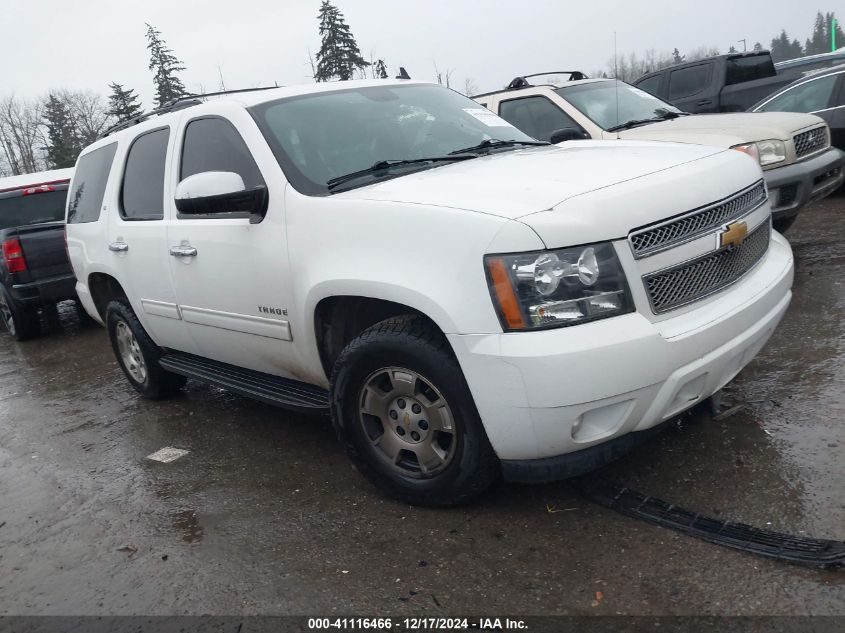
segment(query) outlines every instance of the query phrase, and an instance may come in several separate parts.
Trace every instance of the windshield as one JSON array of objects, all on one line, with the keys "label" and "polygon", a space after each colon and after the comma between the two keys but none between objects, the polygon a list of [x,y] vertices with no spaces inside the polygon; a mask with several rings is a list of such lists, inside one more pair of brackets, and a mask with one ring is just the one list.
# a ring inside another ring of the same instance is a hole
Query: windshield
[{"label": "windshield", "polygon": [[49,222],[64,221],[67,191],[65,186],[64,190],[25,195],[20,191],[11,192],[0,194],[0,230]]},{"label": "windshield", "polygon": [[644,91],[620,81],[602,81],[563,87],[555,91],[604,130],[623,124],[629,121],[659,118],[666,113],[681,113],[682,111],[666,102]]},{"label": "windshield", "polygon": [[[251,111],[286,175],[296,189],[310,195],[324,195],[330,192],[329,182],[342,176],[370,168],[381,161],[409,161],[447,156],[452,152],[476,146],[487,140],[534,142],[534,140],[477,103],[442,86],[413,84],[356,88],[287,98],[255,106]],[[344,188],[367,185],[374,181],[448,164],[447,160],[405,165],[372,173],[347,184]],[[513,146],[503,144],[496,151],[511,150]]]}]

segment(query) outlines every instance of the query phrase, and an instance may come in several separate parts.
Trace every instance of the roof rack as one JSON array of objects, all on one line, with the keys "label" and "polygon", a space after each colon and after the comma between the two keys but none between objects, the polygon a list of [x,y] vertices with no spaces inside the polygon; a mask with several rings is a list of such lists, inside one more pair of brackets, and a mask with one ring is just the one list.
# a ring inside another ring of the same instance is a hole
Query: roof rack
[{"label": "roof rack", "polygon": [[252,88],[228,90],[199,94],[189,94],[172,100],[160,107],[127,120],[121,122],[107,129],[99,138],[104,138],[114,133],[141,123],[152,117],[176,111],[201,104],[203,99],[208,97],[275,89],[280,86],[269,86]]},{"label": "roof rack", "polygon": [[[505,87],[505,90],[515,90],[534,86],[528,80],[528,78],[542,76],[564,74],[569,75],[569,81],[577,81],[590,78],[583,71],[554,71],[530,74],[516,77]],[[469,98],[481,97],[501,92],[501,90],[497,90],[475,95]],[[543,85],[552,85],[550,84],[540,84]]]}]

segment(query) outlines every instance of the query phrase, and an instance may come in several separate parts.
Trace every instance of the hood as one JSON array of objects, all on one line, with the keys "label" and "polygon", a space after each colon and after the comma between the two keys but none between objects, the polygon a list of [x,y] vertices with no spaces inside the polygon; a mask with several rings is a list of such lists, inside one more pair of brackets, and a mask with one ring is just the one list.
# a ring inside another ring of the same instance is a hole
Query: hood
[{"label": "hood", "polygon": [[722,151],[710,147],[664,143],[617,141],[578,141],[555,146],[547,146],[510,151],[437,167],[337,194],[332,197],[341,199],[381,201],[447,207],[491,214],[511,219],[552,208],[567,199],[624,182],[628,182],[700,160]]},{"label": "hood", "polygon": [[653,140],[672,141],[684,143],[697,143],[726,148],[743,143],[773,139],[787,141],[800,131],[823,123],[822,119],[814,115],[797,113],[764,112],[760,113],[731,113],[690,115],[637,127],[620,133],[620,138],[635,140]]}]

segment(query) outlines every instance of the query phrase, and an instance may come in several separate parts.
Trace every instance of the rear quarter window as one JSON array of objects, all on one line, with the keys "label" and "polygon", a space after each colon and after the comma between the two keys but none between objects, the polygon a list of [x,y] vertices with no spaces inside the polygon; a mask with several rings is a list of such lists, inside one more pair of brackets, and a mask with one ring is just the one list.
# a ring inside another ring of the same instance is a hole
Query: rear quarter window
[{"label": "rear quarter window", "polygon": [[105,190],[117,146],[115,142],[92,151],[82,156],[77,163],[72,183],[72,188],[68,196],[68,207],[67,220],[68,224],[96,222],[99,218]]}]

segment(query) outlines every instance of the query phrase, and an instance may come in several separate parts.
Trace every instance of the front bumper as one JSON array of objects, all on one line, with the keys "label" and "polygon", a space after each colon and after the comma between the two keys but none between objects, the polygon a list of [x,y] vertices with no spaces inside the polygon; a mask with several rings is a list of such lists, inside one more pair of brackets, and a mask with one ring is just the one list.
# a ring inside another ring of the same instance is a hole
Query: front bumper
[{"label": "front bumper", "polygon": [[16,302],[23,304],[38,306],[76,298],[76,278],[72,273],[69,275],[60,275],[28,283],[13,283],[11,287],[11,293]]},{"label": "front bumper", "polygon": [[701,306],[676,317],[653,322],[639,312],[568,328],[526,333],[447,336],[463,370],[489,438],[503,464],[505,474],[513,479],[535,480],[531,475],[515,476],[532,470],[545,473],[544,480],[575,474],[571,467],[576,459],[595,467],[597,460],[579,452],[655,426],[675,416],[715,393],[734,377],[762,348],[789,307],[793,274],[793,258],[787,241],[775,232],[765,258],[739,282],[701,302]]},{"label": "front bumper", "polygon": [[841,150],[832,147],[816,157],[789,165],[764,171],[764,175],[771,200],[773,218],[777,220],[790,218],[796,215],[803,206],[825,197],[834,191],[842,184],[845,173],[843,166],[845,155]]}]

